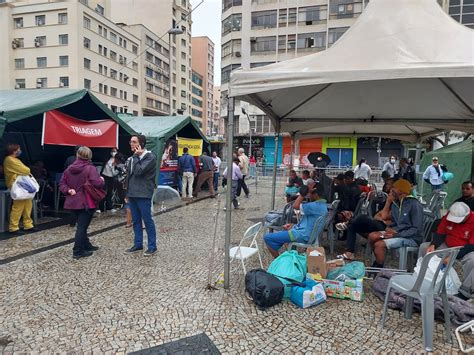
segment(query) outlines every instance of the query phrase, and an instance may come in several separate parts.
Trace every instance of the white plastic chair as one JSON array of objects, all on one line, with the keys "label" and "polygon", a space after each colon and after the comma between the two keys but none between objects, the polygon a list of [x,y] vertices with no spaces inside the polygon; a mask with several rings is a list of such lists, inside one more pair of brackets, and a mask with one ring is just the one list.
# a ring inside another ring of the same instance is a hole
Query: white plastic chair
[{"label": "white plastic chair", "polygon": [[[424,256],[422,262],[419,274],[416,276],[413,274],[402,274],[392,276],[389,282],[386,293],[381,322],[383,328],[385,322],[388,303],[391,289],[406,295],[405,312],[405,318],[410,320],[412,313],[413,303],[414,297],[421,301],[421,306],[423,333],[423,344],[426,351],[433,351],[434,306],[434,296],[440,296],[442,300],[445,320],[445,335],[448,342],[451,342],[451,330],[449,306],[445,283],[446,279],[459,251],[463,247],[456,247],[454,248],[444,249],[432,252]],[[440,260],[432,280],[425,280],[426,273],[430,261],[433,256],[438,256]],[[440,273],[445,258],[449,259],[442,275]]]},{"label": "white plastic chair", "polygon": [[[250,258],[256,254],[258,255],[259,260],[261,268],[263,269],[263,265],[261,256],[259,250],[257,241],[257,237],[262,227],[262,223],[260,222],[248,228],[238,246],[230,248],[229,254],[230,252],[231,264],[234,259],[240,260],[245,274],[246,272],[245,261]],[[246,246],[245,246],[249,241],[252,241]]]}]

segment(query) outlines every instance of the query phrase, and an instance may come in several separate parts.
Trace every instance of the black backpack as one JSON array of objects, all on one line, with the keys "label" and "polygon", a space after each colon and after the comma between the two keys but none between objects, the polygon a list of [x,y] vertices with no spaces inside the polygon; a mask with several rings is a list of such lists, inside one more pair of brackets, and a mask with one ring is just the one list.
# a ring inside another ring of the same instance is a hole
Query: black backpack
[{"label": "black backpack", "polygon": [[262,269],[255,269],[248,272],[245,276],[246,291],[258,308],[263,310],[273,306],[281,302],[284,294],[284,285],[278,278],[268,273]]}]

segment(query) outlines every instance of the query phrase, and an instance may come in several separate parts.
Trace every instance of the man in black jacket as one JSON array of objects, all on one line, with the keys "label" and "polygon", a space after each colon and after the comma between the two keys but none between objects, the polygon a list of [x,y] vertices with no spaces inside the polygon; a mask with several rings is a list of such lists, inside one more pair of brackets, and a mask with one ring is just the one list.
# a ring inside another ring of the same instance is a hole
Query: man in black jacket
[{"label": "man in black jacket", "polygon": [[127,168],[127,174],[128,178],[127,185],[127,196],[132,215],[134,234],[134,245],[125,252],[132,253],[138,251],[143,250],[143,238],[142,219],[145,226],[148,238],[148,249],[145,251],[144,256],[150,256],[157,252],[156,239],[156,230],[154,222],[151,215],[151,208],[153,194],[156,183],[156,156],[145,148],[146,142],[145,136],[139,135],[135,135],[131,137],[130,146],[133,153],[132,159]]}]

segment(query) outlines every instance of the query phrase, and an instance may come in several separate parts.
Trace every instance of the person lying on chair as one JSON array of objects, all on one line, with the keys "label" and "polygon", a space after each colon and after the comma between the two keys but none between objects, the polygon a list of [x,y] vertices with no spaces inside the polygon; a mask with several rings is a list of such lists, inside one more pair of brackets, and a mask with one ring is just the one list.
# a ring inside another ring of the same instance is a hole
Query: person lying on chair
[{"label": "person lying on chair", "polygon": [[[307,186],[302,186],[300,189],[300,194],[294,204],[294,208],[301,211],[301,220],[297,225],[287,224],[283,226],[285,230],[265,235],[264,240],[268,249],[274,258],[278,258],[279,254],[278,250],[285,244],[293,242],[307,243],[309,239],[315,223],[318,218],[327,214],[328,210],[326,200],[322,199],[322,196],[324,192],[323,185],[316,183],[311,191]],[[308,196],[311,202],[305,203],[301,203]]]}]

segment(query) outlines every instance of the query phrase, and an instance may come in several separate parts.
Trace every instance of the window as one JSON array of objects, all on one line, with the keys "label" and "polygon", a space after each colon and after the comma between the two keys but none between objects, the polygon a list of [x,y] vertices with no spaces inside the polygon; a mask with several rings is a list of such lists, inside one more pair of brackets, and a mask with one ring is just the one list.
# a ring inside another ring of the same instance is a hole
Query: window
[{"label": "window", "polygon": [[117,71],[112,69],[110,71],[110,77],[114,79],[117,79]]},{"label": "window", "polygon": [[103,33],[103,27],[100,25],[98,25],[98,31],[99,35],[101,35],[102,37]]},{"label": "window", "polygon": [[202,101],[197,99],[198,98],[194,98],[193,96],[192,100],[192,104],[196,106],[202,107]]},{"label": "window", "polygon": [[222,25],[222,35],[225,35],[232,32],[241,30],[242,15],[240,14],[233,14],[223,20]]},{"label": "window", "polygon": [[312,48],[325,49],[326,45],[326,32],[318,32],[316,33],[312,33],[298,34],[298,38],[297,45],[298,50],[308,49]]},{"label": "window", "polygon": [[35,47],[41,47],[46,46],[46,36],[37,36],[35,39]]},{"label": "window", "polygon": [[59,13],[58,16],[58,24],[67,24],[68,20],[67,13]]},{"label": "window", "polygon": [[14,23],[14,28],[22,28],[23,26],[23,18],[21,17],[19,18],[15,18],[13,19]]},{"label": "window", "polygon": [[117,36],[114,32],[110,32],[110,40],[115,43],[117,43]]},{"label": "window", "polygon": [[111,97],[112,96],[116,97],[117,95],[117,89],[113,87],[111,87],[110,90]]},{"label": "window", "polygon": [[15,59],[15,69],[23,69],[25,66],[25,62],[24,58],[17,58],[19,59]]},{"label": "window", "polygon": [[91,43],[90,39],[89,39],[85,37],[84,36],[83,44],[85,48],[90,48],[91,44]]},{"label": "window", "polygon": [[117,61],[117,53],[111,50],[110,53],[110,59],[115,60],[113,61]]},{"label": "window", "polygon": [[186,66],[185,65],[181,65],[181,70],[182,72],[186,72]]},{"label": "window", "polygon": [[103,65],[101,64],[99,64],[98,67],[99,74],[103,74]]},{"label": "window", "polygon": [[103,32],[103,37],[106,38],[107,38],[107,34],[108,32],[107,28],[104,27]]},{"label": "window", "polygon": [[153,78],[153,71],[152,69],[147,67],[146,70],[145,75],[148,77]]},{"label": "window", "polygon": [[357,17],[362,11],[363,5],[361,0],[350,0],[352,1],[344,0],[331,0],[330,5],[330,19],[334,19],[347,18]]},{"label": "window", "polygon": [[59,86],[62,87],[69,87],[69,77],[60,77],[59,82]]},{"label": "window", "polygon": [[108,74],[108,67],[104,65],[103,68],[103,73],[106,77]]},{"label": "window", "polygon": [[99,83],[99,92],[103,93],[101,92],[103,92],[103,84],[101,83]]},{"label": "window", "polygon": [[202,111],[200,111],[196,109],[193,108],[192,111],[192,115],[198,117],[200,117],[201,119],[202,115]]},{"label": "window", "polygon": [[91,20],[87,17],[84,16],[83,19],[83,27],[89,29],[90,29],[91,24]]},{"label": "window", "polygon": [[89,69],[90,69],[91,64],[91,60],[86,58],[84,58],[84,68]]},{"label": "window", "polygon": [[296,8],[290,8],[288,14],[288,26],[291,26],[296,24],[297,15]]},{"label": "window", "polygon": [[146,60],[151,61],[149,62],[153,62],[153,57],[154,57],[151,53],[147,51],[145,54],[146,56]]},{"label": "window", "polygon": [[100,6],[101,5],[96,5],[95,11],[100,14],[103,15],[104,15],[104,7]]},{"label": "window", "polygon": [[87,79],[84,79],[84,88],[86,89],[90,89],[91,87],[91,80]]},{"label": "window", "polygon": [[274,52],[276,49],[276,37],[274,36],[271,36],[267,37],[258,37],[253,41],[251,41],[251,53],[260,52]]},{"label": "window", "polygon": [[59,36],[59,45],[68,45],[68,34],[62,34],[60,35]]},{"label": "window", "polygon": [[111,105],[111,111],[115,113],[117,112],[117,106],[113,105]]},{"label": "window", "polygon": [[39,88],[46,88],[47,86],[47,78],[38,78],[36,81],[36,87]]},{"label": "window", "polygon": [[37,67],[40,68],[47,67],[47,57],[38,57],[36,58],[37,62]]},{"label": "window", "polygon": [[103,92],[104,94],[108,94],[108,86],[107,85],[103,85]]},{"label": "window", "polygon": [[327,19],[327,8],[326,4],[321,6],[305,7],[299,8],[299,12],[298,19],[299,25],[311,25],[321,23]]},{"label": "window", "polygon": [[345,32],[350,27],[341,27],[337,28],[330,28],[328,32],[328,46],[330,46],[336,42]]},{"label": "window", "polygon": [[24,38],[15,38],[12,43],[12,45],[16,46],[16,48],[23,48],[24,46]]},{"label": "window", "polygon": [[138,47],[136,45],[132,45],[132,53],[137,54],[138,52]]},{"label": "window", "polygon": [[126,48],[127,48],[127,42],[124,38],[123,40],[123,47]]},{"label": "window", "polygon": [[186,60],[186,53],[185,52],[181,52],[181,59]]},{"label": "window", "polygon": [[103,55],[106,56],[107,56],[107,53],[108,51],[106,47],[103,47]]},{"label": "window", "polygon": [[146,101],[146,106],[149,107],[153,107],[154,101],[153,99],[149,98],[147,98]]},{"label": "window", "polygon": [[132,69],[136,71],[138,71],[138,63],[136,62],[132,62]]},{"label": "window", "polygon": [[232,70],[239,68],[242,65],[238,64],[232,64],[234,65],[229,65],[221,69],[221,79],[222,83],[226,83],[229,82],[230,78],[230,74]]},{"label": "window", "polygon": [[101,56],[103,52],[103,46],[102,45],[98,45],[98,52]]},{"label": "window", "polygon": [[69,63],[69,57],[67,56],[59,56],[59,65],[63,67],[67,67]]},{"label": "window", "polygon": [[133,77],[132,82],[134,84],[131,84],[135,87],[139,86],[138,85],[138,79],[134,78]]},{"label": "window", "polygon": [[26,83],[25,79],[16,79],[15,82],[15,89],[25,89],[26,87]]},{"label": "window", "polygon": [[277,12],[278,11],[274,10],[272,11],[268,11],[252,12],[251,23],[251,28],[254,29],[271,28],[275,28],[277,24]]},{"label": "window", "polygon": [[37,15],[39,16],[35,16],[35,22],[36,26],[44,26],[46,23],[45,19],[45,15]]},{"label": "window", "polygon": [[124,100],[127,100],[127,93],[125,90],[123,94],[124,94],[123,98],[124,96]]},{"label": "window", "polygon": [[234,6],[241,6],[242,4],[242,0],[223,0],[222,9],[223,7],[222,11],[224,12],[230,8]]},{"label": "window", "polygon": [[135,95],[134,93],[133,97],[133,101],[134,103],[138,103],[138,95]]}]

